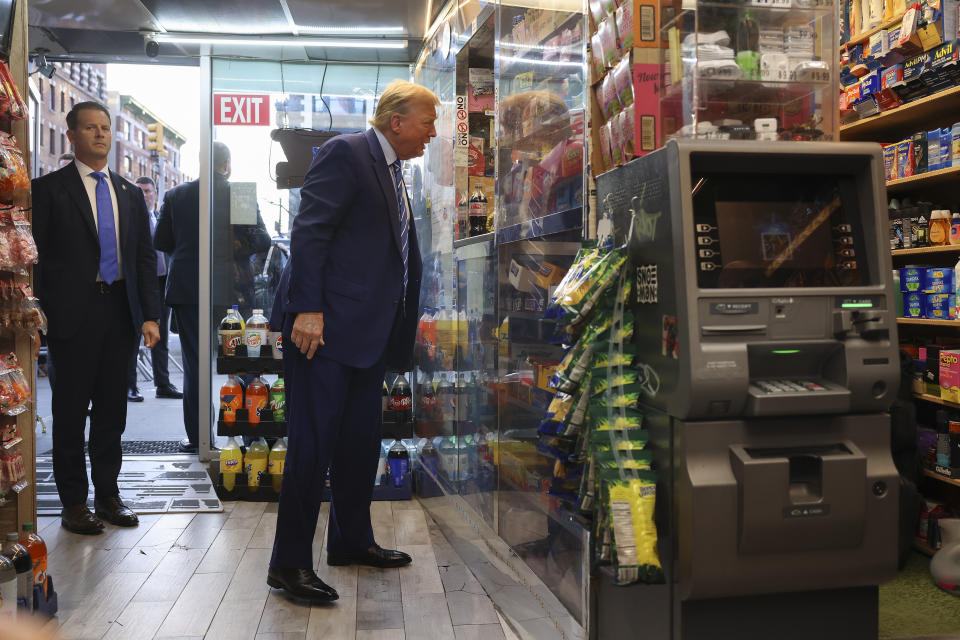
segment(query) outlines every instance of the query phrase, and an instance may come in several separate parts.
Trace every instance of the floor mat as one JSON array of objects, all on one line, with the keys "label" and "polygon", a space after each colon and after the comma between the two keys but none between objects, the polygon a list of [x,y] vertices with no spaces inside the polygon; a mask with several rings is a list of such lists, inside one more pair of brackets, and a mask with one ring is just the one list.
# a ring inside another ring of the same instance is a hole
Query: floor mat
[{"label": "floor mat", "polygon": [[[137,455],[153,455],[176,454],[181,453],[179,440],[161,441],[121,441],[122,453],[124,456]],[[52,456],[53,450],[48,450],[39,455]]]},{"label": "floor mat", "polygon": [[900,571],[895,579],[880,586],[879,593],[879,637],[884,639],[905,638],[940,637],[956,638],[958,624],[957,612],[958,598],[935,587],[929,571],[930,558],[912,550],[905,567]]},{"label": "floor mat", "polygon": [[[221,512],[224,506],[217,497],[205,466],[194,457],[182,455],[124,457],[118,480],[122,501],[137,513],[144,514],[152,513]],[[59,515],[62,507],[56,488],[51,456],[37,456],[37,510],[39,515]],[[92,507],[94,490],[91,483],[88,502]],[[89,459],[86,466],[89,478]]]}]

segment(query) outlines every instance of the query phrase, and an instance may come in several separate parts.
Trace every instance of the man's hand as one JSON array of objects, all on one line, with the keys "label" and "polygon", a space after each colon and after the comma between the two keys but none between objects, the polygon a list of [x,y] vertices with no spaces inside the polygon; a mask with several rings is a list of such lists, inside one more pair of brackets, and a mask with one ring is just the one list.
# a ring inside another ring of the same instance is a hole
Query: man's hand
[{"label": "man's hand", "polygon": [[34,335],[32,336],[33,358],[34,361],[38,361],[41,344],[41,340],[40,336],[39,331],[35,331]]},{"label": "man's hand", "polygon": [[142,332],[144,344],[147,348],[151,348],[159,342],[160,338],[160,334],[158,324],[153,321],[146,321],[142,327]]},{"label": "man's hand", "polygon": [[323,313],[317,312],[299,313],[295,319],[291,334],[291,338],[301,353],[305,354],[308,359],[312,359],[319,345],[325,345],[323,337],[324,322]]}]

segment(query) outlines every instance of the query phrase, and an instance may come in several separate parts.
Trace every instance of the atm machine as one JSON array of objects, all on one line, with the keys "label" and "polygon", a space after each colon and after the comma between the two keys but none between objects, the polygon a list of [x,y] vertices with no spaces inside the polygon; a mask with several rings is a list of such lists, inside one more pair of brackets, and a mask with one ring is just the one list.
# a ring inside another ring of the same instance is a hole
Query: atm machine
[{"label": "atm machine", "polygon": [[597,178],[599,216],[610,217],[629,248],[629,277],[636,277],[637,364],[649,383],[643,407],[659,476],[656,520],[666,584],[615,587],[601,574],[594,579],[591,638],[628,637],[693,639],[744,638],[877,638],[877,586],[895,575],[897,566],[899,480],[890,454],[890,407],[899,383],[898,346],[887,232],[883,162],[879,146],[870,144],[671,141],[663,148]]}]

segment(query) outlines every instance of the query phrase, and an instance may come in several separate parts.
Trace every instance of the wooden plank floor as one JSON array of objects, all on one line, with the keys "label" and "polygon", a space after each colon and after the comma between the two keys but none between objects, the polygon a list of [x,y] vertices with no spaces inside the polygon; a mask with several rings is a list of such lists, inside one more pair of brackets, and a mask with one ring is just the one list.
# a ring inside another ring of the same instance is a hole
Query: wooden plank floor
[{"label": "wooden plank floor", "polygon": [[234,640],[455,640],[479,638],[494,640],[514,637],[495,612],[492,602],[428,522],[419,502],[377,502],[372,504],[372,520],[379,545],[404,550],[415,558],[410,567],[386,570],[352,567],[326,567],[325,546],[328,506],[324,505],[313,546],[319,576],[338,590],[341,598],[334,605],[310,608],[292,603],[264,583],[276,525],[276,504],[239,502],[226,504],[223,514],[172,514],[140,516],[140,526],[131,530],[111,527],[101,536],[79,536],[62,529],[59,518],[40,517],[40,530],[48,545],[50,573],[54,578],[60,601],[60,614],[47,625],[66,639],[91,640],[200,638]]}]

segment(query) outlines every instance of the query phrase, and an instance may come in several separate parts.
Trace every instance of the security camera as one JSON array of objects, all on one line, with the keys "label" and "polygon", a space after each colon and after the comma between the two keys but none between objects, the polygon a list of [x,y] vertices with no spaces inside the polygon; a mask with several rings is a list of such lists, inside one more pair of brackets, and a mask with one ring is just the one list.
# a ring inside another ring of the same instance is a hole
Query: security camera
[{"label": "security camera", "polygon": [[151,58],[155,58],[158,56],[160,47],[159,43],[155,40],[151,38],[145,39],[145,53],[147,57]]},{"label": "security camera", "polygon": [[34,60],[35,67],[34,68],[34,72],[40,74],[49,79],[53,77],[56,73],[57,69],[53,64],[48,61],[43,53],[39,53]]}]

